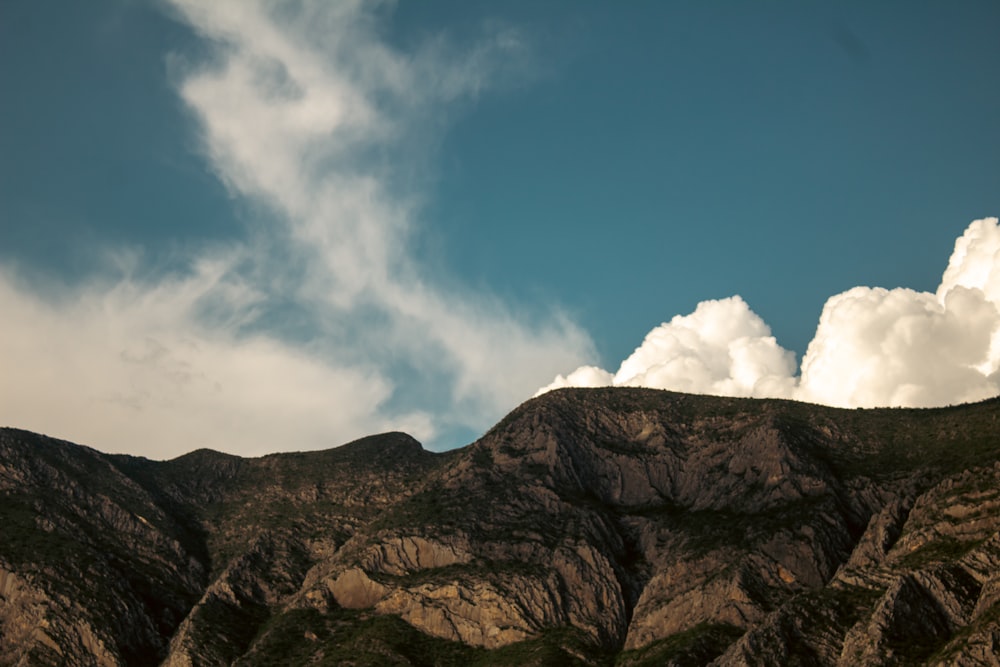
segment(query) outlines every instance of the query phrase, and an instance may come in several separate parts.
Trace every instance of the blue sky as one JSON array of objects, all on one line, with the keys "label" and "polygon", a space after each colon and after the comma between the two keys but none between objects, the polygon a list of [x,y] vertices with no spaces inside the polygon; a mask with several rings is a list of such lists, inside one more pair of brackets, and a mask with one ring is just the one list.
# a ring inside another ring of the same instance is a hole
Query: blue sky
[{"label": "blue sky", "polygon": [[[765,341],[782,378],[794,383],[828,299],[858,286],[904,288],[945,301],[942,278],[956,241],[974,220],[1000,214],[1000,7],[994,2],[935,3],[463,2],[228,4],[107,0],[75,4],[8,0],[0,9],[0,291],[5,308],[1,421],[113,450],[167,458],[201,445],[245,454],[329,446],[378,430],[403,427],[437,448],[464,444],[556,376],[587,364],[614,372],[652,330],[709,302],[721,305],[688,322],[738,321],[730,336]],[[896,391],[851,400],[777,389],[736,391],[848,404],[950,402],[992,393],[959,373],[954,394],[932,396]],[[973,340],[930,338],[900,358],[919,359],[930,350],[987,348],[960,363],[992,378],[991,323]],[[865,293],[882,323],[905,293]],[[719,384],[671,384],[661,372],[651,385],[721,392]],[[968,242],[988,254],[992,230],[983,225]],[[957,266],[950,282],[990,294],[992,283],[964,283]],[[954,323],[933,330],[972,330]]]}]

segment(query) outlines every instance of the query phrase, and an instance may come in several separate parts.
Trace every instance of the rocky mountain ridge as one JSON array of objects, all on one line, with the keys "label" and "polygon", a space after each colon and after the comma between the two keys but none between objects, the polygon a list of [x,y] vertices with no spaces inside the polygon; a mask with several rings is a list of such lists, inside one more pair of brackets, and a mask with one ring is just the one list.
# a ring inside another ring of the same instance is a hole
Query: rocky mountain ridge
[{"label": "rocky mountain ridge", "polygon": [[374,436],[330,450],[246,459],[204,450],[164,462],[108,454],[11,428],[0,433],[0,665],[533,664],[628,665],[817,665],[997,664],[1000,639],[1000,400],[933,410],[841,410],[785,401],[691,396],[653,389],[563,389],[526,402],[469,447],[434,455],[403,433]]}]

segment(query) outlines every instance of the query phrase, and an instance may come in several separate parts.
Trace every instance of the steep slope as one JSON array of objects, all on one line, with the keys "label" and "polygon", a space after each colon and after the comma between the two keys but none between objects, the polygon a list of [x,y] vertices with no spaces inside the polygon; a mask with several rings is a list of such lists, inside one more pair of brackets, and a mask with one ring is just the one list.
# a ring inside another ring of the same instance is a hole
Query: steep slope
[{"label": "steep slope", "polygon": [[93,450],[20,431],[0,429],[0,596],[0,664],[60,665],[91,664],[154,664],[164,652],[170,635],[197,599],[207,580],[207,571],[195,537],[143,489],[114,465],[111,458]]},{"label": "steep slope", "polygon": [[404,434],[377,435],[333,450],[245,459],[202,450],[166,463],[111,455],[17,431],[0,431],[0,491],[4,534],[0,547],[0,664],[309,664],[828,664],[993,664],[1000,644],[1000,400],[939,410],[839,410],[790,402],[692,396],[652,390],[616,389],[554,391],[519,407],[472,446],[434,455]]}]

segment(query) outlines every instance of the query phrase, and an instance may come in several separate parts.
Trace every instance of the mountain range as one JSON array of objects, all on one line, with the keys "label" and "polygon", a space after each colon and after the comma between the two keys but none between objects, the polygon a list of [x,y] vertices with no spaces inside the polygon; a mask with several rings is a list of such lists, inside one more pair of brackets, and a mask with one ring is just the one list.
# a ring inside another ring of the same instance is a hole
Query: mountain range
[{"label": "mountain range", "polygon": [[22,430],[0,428],[0,665],[616,665],[1000,665],[1000,399],[946,408],[845,410],[788,401],[698,396],[635,388],[555,390],[520,405],[479,440],[461,449],[432,454],[403,432],[375,435],[328,450],[245,458],[202,449],[166,462],[108,453]]}]

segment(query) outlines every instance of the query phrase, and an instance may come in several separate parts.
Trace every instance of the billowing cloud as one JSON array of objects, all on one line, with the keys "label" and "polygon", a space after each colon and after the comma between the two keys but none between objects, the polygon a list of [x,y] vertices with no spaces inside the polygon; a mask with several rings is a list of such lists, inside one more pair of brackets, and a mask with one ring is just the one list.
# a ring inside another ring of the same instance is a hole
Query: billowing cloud
[{"label": "billowing cloud", "polygon": [[1000,394],[1000,229],[996,217],[974,221],[958,240],[938,290],[934,294],[902,288],[893,289],[857,287],[830,298],[824,306],[815,337],[810,344],[797,377],[793,355],[779,346],[765,323],[738,297],[702,302],[691,315],[678,316],[654,329],[614,375],[587,365],[543,388],[542,392],[562,386],[630,385],[718,395],[789,398],[843,407],[907,406],[930,407],[978,400]]},{"label": "billowing cloud", "polygon": [[641,346],[623,362],[614,378],[614,384],[630,386],[659,386],[668,383],[682,391],[739,396],[785,396],[789,390],[787,379],[794,371],[794,355],[778,346],[767,325],[754,313],[739,296],[726,299],[702,302],[691,315],[677,317],[651,331]]},{"label": "billowing cloud", "polygon": [[[954,250],[937,293],[939,301],[943,302],[957,286],[981,291],[984,298],[1000,310],[1000,227],[996,218],[989,218],[973,222],[956,242]],[[984,374],[993,375],[1000,366],[1000,327],[995,327],[992,336],[988,358],[979,368]]]},{"label": "billowing cloud", "polygon": [[824,307],[816,334],[803,361],[801,381],[796,397],[814,402],[846,407],[905,406],[925,407],[978,400],[997,394],[996,383],[978,368],[987,360],[991,334],[998,322],[996,308],[977,291],[961,287],[950,290],[940,302],[933,294],[907,290],[858,287],[830,299]]},{"label": "billowing cloud", "polygon": [[536,392],[536,396],[555,389],[569,387],[598,387],[609,386],[614,383],[614,375],[607,371],[595,366],[581,366],[567,375],[557,375],[554,381]]},{"label": "billowing cloud", "polygon": [[736,296],[725,299],[706,301],[699,304],[694,312],[685,316],[677,316],[650,331],[641,345],[622,364],[615,375],[593,366],[585,366],[543,388],[539,393],[563,386],[599,386],[604,385],[656,387],[688,392],[720,395],[788,397],[792,392],[795,367],[794,354],[780,347],[762,319],[751,310],[742,298]]},{"label": "billowing cloud", "polygon": [[169,62],[208,164],[249,214],[246,240],[194,250],[179,271],[154,270],[141,261],[145,254],[109,250],[109,256],[132,258],[76,286],[44,290],[30,286],[13,267],[0,267],[0,367],[0,422],[68,437],[104,449],[166,458],[204,445],[241,454],[329,446],[379,430],[401,428],[426,441],[445,431],[486,427],[561,368],[578,364],[593,354],[590,337],[558,312],[543,319],[523,316],[493,297],[436,283],[408,250],[416,213],[412,205],[426,153],[450,108],[472,100],[525,55],[518,35],[502,29],[485,30],[476,43],[461,52],[439,37],[410,52],[398,52],[383,40],[372,3],[311,1],[291,3],[175,0],[174,10],[209,45],[208,57],[196,60],[174,53]]}]

